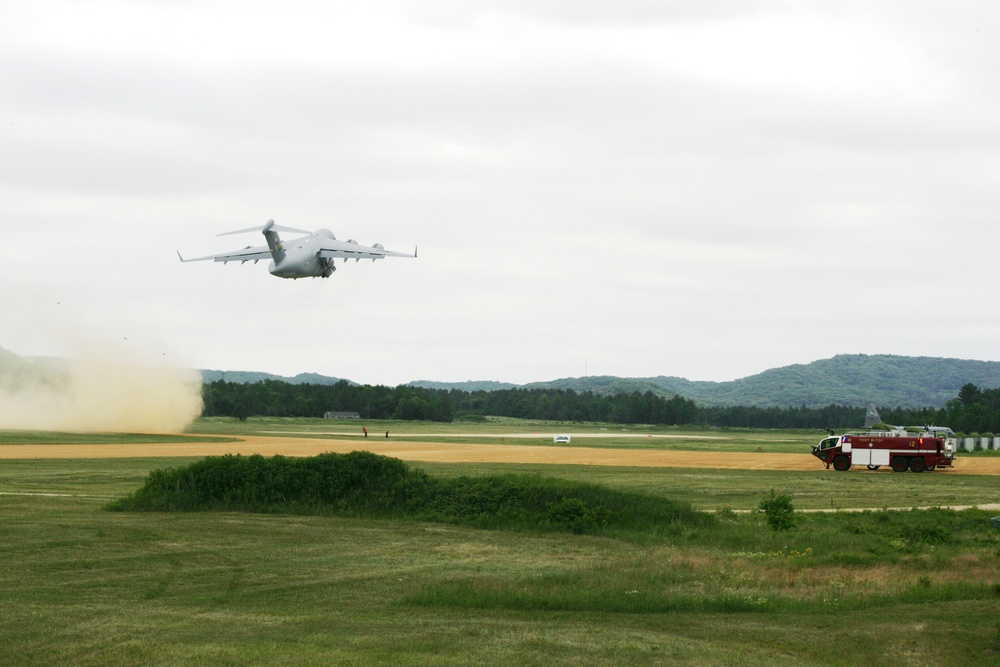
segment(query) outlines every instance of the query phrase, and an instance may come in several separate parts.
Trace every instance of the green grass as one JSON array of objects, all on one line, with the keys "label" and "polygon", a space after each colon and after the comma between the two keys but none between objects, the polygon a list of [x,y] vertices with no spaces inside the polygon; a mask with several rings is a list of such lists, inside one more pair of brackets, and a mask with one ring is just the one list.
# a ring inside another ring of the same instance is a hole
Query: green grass
[{"label": "green grass", "polygon": [[960,457],[966,456],[979,457],[1000,457],[1000,450],[976,450],[978,451],[971,452],[961,451],[959,454]]},{"label": "green grass", "polygon": [[856,470],[845,473],[825,469],[818,461],[816,471],[735,470],[715,469],[476,463],[445,464],[422,462],[418,466],[433,475],[483,475],[503,473],[532,473],[600,484],[618,489],[642,492],[691,503],[695,508],[711,510],[727,508],[738,510],[754,509],[762,496],[772,489],[790,494],[797,509],[823,509],[949,506],[1000,503],[1000,489],[996,477],[985,475],[962,475],[939,471],[929,474],[897,474],[887,470],[876,471]]},{"label": "green grass", "polygon": [[[243,435],[281,435],[293,437],[356,439],[362,444],[365,440],[362,429],[367,426],[370,438],[381,438],[387,430],[392,439],[419,442],[446,442],[460,444],[496,444],[501,443],[532,446],[560,446],[632,449],[669,449],[695,451],[759,451],[783,453],[806,453],[826,435],[825,431],[792,430],[786,431],[633,425],[612,425],[571,422],[567,423],[497,418],[490,418],[486,423],[451,423],[306,419],[256,418],[240,421],[230,418],[202,418],[188,428],[191,433],[234,436]],[[553,445],[552,434],[586,434],[600,437],[575,437],[569,445]]]},{"label": "green grass", "polygon": [[[866,553],[864,535],[838,542],[839,527],[820,519],[792,535],[775,536],[751,516],[726,518],[730,525],[716,536],[695,534],[655,544],[590,536],[481,530],[428,523],[225,513],[108,513],[97,500],[38,497],[1,497],[0,596],[5,623],[0,664],[157,665],[182,664],[494,664],[501,660],[523,665],[762,664],[780,661],[808,665],[904,664],[985,665],[993,653],[997,542],[981,531],[946,545],[918,544],[918,550],[841,563],[845,555]],[[946,626],[949,642],[934,633],[913,633],[913,628],[936,620]],[[844,552],[825,555],[823,535]],[[939,572],[966,579],[938,581]]]},{"label": "green grass", "polygon": [[107,502],[139,488],[143,483],[151,470],[194,462],[199,459],[167,458],[151,458],[147,459],[86,459],[74,460],[52,459],[17,459],[0,461],[0,494],[33,495],[49,494],[73,498],[78,497],[92,498],[96,502]]},{"label": "green grass", "polygon": [[85,433],[69,432],[50,432],[15,430],[0,430],[0,445],[43,444],[108,444],[112,445],[135,444],[151,444],[189,442],[224,442],[236,440],[234,438],[224,437],[181,435],[174,434],[116,433],[90,432]]},{"label": "green grass", "polygon": [[[986,511],[800,515],[793,531],[769,531],[761,515],[723,512],[710,525],[659,535],[500,530],[408,520],[252,514],[240,512],[107,512],[107,502],[139,489],[152,469],[188,465],[193,459],[0,460],[0,665],[229,665],[246,664],[433,665],[508,664],[525,665],[986,665],[1000,661],[1000,630],[995,619],[1000,590],[1000,532],[991,528]],[[436,478],[531,473],[690,502],[698,507],[752,509],[770,488],[791,496],[796,508],[862,501],[869,507],[997,502],[996,477],[945,474],[905,475],[859,473],[701,470],[481,464],[412,464]]]}]

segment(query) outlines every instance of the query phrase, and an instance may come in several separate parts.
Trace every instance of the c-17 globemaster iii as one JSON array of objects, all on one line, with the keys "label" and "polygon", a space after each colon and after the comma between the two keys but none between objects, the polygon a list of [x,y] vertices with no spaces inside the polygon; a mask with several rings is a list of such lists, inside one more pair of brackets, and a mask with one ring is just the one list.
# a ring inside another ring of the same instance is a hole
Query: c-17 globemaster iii
[{"label": "c-17 globemaster iii", "polygon": [[[329,277],[335,270],[334,260],[339,258],[360,260],[365,259],[377,260],[386,257],[417,257],[416,248],[412,255],[385,250],[383,246],[377,243],[372,246],[359,245],[356,240],[339,241],[328,228],[312,232],[277,225],[270,219],[263,227],[256,227],[224,233],[219,236],[258,231],[262,232],[267,242],[266,246],[247,247],[233,252],[188,259],[183,258],[178,250],[178,255],[182,262],[211,260],[226,263],[233,261],[244,263],[251,260],[255,263],[262,259],[271,259],[269,270],[271,274],[282,278]],[[307,235],[287,242],[281,242],[278,231]]]}]

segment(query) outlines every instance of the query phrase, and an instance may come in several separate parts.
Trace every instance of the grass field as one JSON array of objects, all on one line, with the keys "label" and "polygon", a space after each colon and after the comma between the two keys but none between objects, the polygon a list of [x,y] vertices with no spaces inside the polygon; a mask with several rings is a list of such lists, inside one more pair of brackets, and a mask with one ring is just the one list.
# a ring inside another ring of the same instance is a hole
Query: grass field
[{"label": "grass field", "polygon": [[183,442],[221,442],[230,441],[235,439],[230,437],[165,434],[144,434],[47,432],[16,430],[0,430],[0,445],[37,444],[148,444]]},{"label": "grass field", "polygon": [[349,437],[364,441],[362,428],[367,427],[370,437],[380,437],[387,431],[395,438],[403,438],[409,441],[439,441],[443,437],[452,443],[493,444],[503,441],[512,444],[553,446],[553,434],[568,434],[573,436],[572,445],[578,447],[645,449],[656,448],[695,451],[763,451],[784,453],[807,452],[825,436],[825,431],[770,431],[739,429],[715,429],[640,425],[634,426],[549,422],[504,418],[492,418],[482,423],[438,424],[430,422],[352,421],[252,418],[244,423],[228,418],[201,419],[191,428],[192,432],[225,436],[245,434],[314,437]]},{"label": "grass field", "polygon": [[[984,511],[801,514],[793,531],[771,531],[759,514],[718,513],[712,525],[657,537],[475,530],[462,525],[212,512],[183,514],[107,512],[105,504],[138,488],[152,469],[181,466],[195,459],[0,460],[0,665],[235,665],[239,664],[452,665],[509,663],[519,665],[986,665],[1000,662],[1000,537]],[[753,509],[769,489],[790,495],[796,508],[880,507],[1000,502],[997,478],[990,476],[809,473],[802,472],[414,463],[434,476],[532,472],[685,500],[703,509]],[[192,431],[226,437],[266,430],[331,431],[328,422],[197,423]],[[785,438],[815,444],[813,434],[703,432],[688,435],[715,436],[720,447],[752,449]],[[504,433],[570,432],[568,425],[505,424]],[[437,433],[442,425],[391,424],[392,433]],[[497,432],[497,424],[447,426],[456,434]]]}]

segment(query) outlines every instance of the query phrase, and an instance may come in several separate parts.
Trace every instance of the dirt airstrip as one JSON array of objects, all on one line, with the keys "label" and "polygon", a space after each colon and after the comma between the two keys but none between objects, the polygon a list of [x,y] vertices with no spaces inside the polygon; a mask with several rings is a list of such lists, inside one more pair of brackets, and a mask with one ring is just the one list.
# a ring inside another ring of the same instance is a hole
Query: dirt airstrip
[{"label": "dirt airstrip", "polygon": [[[328,452],[345,453],[360,449],[409,461],[442,462],[568,464],[606,466],[660,467],[803,471],[823,470],[822,464],[809,454],[790,454],[759,452],[712,452],[641,449],[535,446],[508,444],[463,444],[443,442],[411,442],[374,437],[366,439],[312,439],[277,436],[242,436],[234,442],[185,442],[135,445],[89,444],[0,445],[0,459],[41,459],[189,457],[218,456],[225,454],[307,456]],[[946,474],[973,474],[1000,475],[1000,458],[959,457],[954,468]]]}]

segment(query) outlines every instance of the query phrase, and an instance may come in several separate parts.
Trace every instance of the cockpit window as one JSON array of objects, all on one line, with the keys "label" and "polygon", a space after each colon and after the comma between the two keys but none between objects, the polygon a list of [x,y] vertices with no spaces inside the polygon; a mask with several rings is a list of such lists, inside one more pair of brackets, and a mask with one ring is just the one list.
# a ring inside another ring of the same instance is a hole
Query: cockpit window
[{"label": "cockpit window", "polygon": [[823,440],[820,444],[820,449],[827,449],[835,446],[839,443],[840,437],[832,437]]}]

